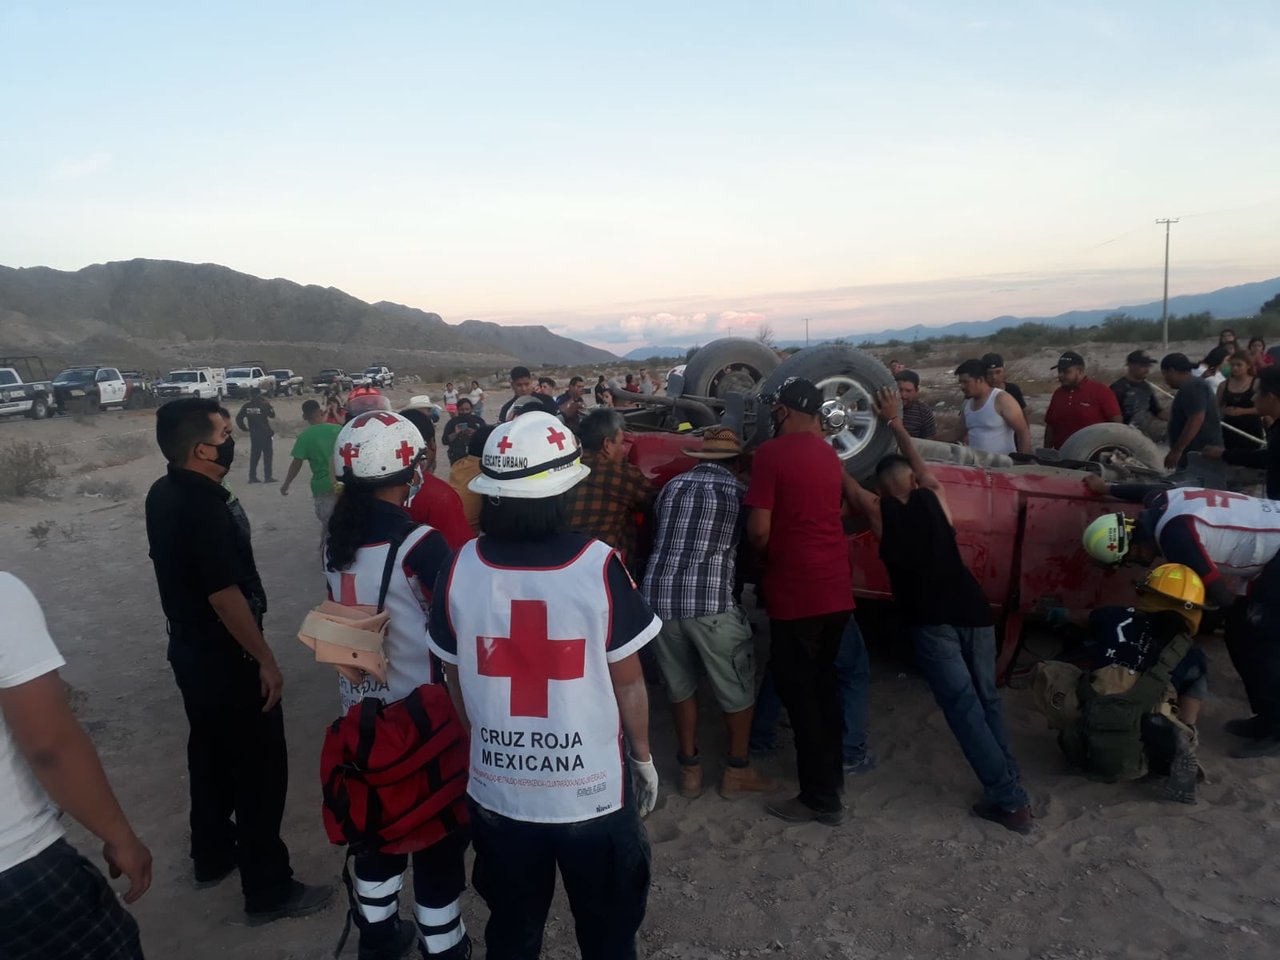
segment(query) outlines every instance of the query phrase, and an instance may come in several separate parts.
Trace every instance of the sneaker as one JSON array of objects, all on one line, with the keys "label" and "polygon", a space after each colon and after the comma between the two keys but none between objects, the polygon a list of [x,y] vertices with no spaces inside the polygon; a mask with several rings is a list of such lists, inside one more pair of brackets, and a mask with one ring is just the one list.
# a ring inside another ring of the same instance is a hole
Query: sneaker
[{"label": "sneaker", "polygon": [[744,767],[725,766],[719,789],[720,795],[726,799],[731,799],[743,793],[752,792],[770,792],[776,790],[778,786],[777,781],[762,774],[755,768],[749,765]]},{"label": "sneaker", "polygon": [[418,938],[417,924],[397,918],[397,927],[394,935],[383,942],[372,944],[366,944],[362,937],[358,952],[358,960],[400,960],[412,950]]},{"label": "sneaker", "polygon": [[869,773],[876,769],[878,761],[876,755],[869,750],[864,752],[863,756],[856,760],[844,759],[843,770],[846,775],[855,775]]},{"label": "sneaker", "polygon": [[256,477],[250,477],[247,482],[250,484],[256,484],[260,482]]},{"label": "sneaker", "polygon": [[262,481],[266,484],[273,484],[279,482],[275,478],[267,477]]},{"label": "sneaker", "polygon": [[272,922],[279,919],[303,917],[317,912],[324,908],[332,898],[335,889],[330,885],[308,885],[293,879],[289,895],[278,906],[262,910],[246,910],[246,917],[249,926],[256,926]]},{"label": "sneaker", "polygon": [[225,864],[207,865],[196,863],[194,869],[194,878],[193,887],[198,890],[215,887],[238,869],[236,862]]},{"label": "sneaker", "polygon": [[1230,720],[1223,726],[1226,733],[1239,737],[1254,740],[1266,737],[1269,732],[1266,722],[1259,716],[1255,715],[1247,718],[1238,718]]},{"label": "sneaker", "polygon": [[1025,835],[1032,833],[1034,829],[1034,818],[1029,805],[1010,811],[1005,810],[997,805],[984,801],[975,805],[970,809],[973,815],[1000,825],[1011,831]]},{"label": "sneaker", "polygon": [[1164,796],[1168,801],[1194,805],[1196,801],[1196,785],[1199,772],[1199,767],[1190,738],[1184,735],[1179,735],[1176,740],[1174,757],[1170,765],[1170,771],[1164,786]]},{"label": "sneaker", "polygon": [[703,792],[703,771],[701,763],[681,764],[678,788],[678,792],[680,796],[690,800],[699,798]]},{"label": "sneaker", "polygon": [[1258,738],[1254,739],[1230,752],[1230,756],[1237,759],[1256,758],[1280,755],[1280,735],[1270,733]]},{"label": "sneaker", "polygon": [[766,811],[773,816],[785,821],[794,823],[815,822],[830,826],[837,826],[844,822],[845,812],[843,807],[836,811],[819,811],[802,802],[799,797],[778,801],[772,801],[766,804]]}]

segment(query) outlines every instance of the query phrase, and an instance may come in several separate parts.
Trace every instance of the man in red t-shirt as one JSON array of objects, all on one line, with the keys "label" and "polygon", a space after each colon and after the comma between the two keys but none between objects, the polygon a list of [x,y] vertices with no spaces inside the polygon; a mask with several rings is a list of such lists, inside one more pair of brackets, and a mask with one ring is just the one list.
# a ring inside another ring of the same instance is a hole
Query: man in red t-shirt
[{"label": "man in red t-shirt", "polygon": [[818,415],[824,398],[818,388],[805,379],[789,379],[772,400],[773,439],[762,445],[756,454],[744,506],[751,508],[746,527],[751,546],[765,554],[764,597],[770,618],[772,667],[779,697],[787,709],[795,736],[800,793],[797,797],[768,805],[769,812],[785,820],[839,824],[842,820],[842,713],[837,684],[836,657],[854,605],[849,554],[841,518],[845,473],[837,454],[824,440]]},{"label": "man in red t-shirt", "polygon": [[1071,435],[1087,426],[1105,422],[1122,423],[1123,419],[1117,399],[1109,387],[1085,376],[1085,361],[1081,355],[1073,351],[1064,351],[1055,365],[1060,385],[1053,395],[1046,413],[1044,447],[1058,450]]}]

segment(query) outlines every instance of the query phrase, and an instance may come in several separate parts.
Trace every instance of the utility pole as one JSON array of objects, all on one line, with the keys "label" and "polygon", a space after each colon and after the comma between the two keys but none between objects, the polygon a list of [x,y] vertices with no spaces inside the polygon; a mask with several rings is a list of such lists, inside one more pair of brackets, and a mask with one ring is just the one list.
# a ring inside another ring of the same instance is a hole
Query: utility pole
[{"label": "utility pole", "polygon": [[1180,218],[1156,219],[1156,224],[1164,224],[1166,228],[1163,301],[1162,316],[1163,340],[1164,353],[1168,354],[1169,342],[1168,313],[1168,286],[1170,239],[1170,230],[1171,224],[1180,222]]},{"label": "utility pole", "polygon": [[806,331],[805,338],[805,344],[807,348],[810,342],[809,337],[809,328],[810,322],[809,318],[805,318],[804,322]]}]

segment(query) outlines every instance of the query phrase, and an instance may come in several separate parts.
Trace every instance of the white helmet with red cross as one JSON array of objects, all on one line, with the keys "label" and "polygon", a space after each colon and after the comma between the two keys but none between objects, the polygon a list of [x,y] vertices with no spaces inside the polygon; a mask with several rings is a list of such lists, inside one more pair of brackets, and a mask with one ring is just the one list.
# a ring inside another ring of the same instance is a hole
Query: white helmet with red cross
[{"label": "white helmet with red cross", "polygon": [[481,473],[469,482],[469,489],[477,494],[522,499],[537,499],[555,496],[568,490],[590,473],[589,468],[582,464],[580,447],[576,436],[557,418],[546,412],[529,412],[496,427],[486,441],[481,462]]},{"label": "white helmet with red cross", "polygon": [[407,483],[411,480],[416,462],[426,454],[426,444],[418,428],[406,418],[390,411],[375,410],[361,414],[347,423],[338,434],[334,450],[333,463],[336,476],[345,483],[385,486]]}]

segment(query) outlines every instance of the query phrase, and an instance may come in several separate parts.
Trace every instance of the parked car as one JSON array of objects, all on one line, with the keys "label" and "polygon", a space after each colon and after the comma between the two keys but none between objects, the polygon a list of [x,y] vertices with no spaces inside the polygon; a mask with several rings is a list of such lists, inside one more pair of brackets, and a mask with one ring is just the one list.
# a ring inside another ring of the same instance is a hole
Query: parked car
[{"label": "parked car", "polygon": [[349,391],[354,385],[352,376],[347,375],[341,368],[327,368],[321,370],[311,381],[312,388],[315,393],[323,393],[331,389],[337,389],[345,391]]},{"label": "parked car", "polygon": [[52,380],[58,413],[69,413],[77,410],[88,412],[116,407],[120,408],[142,406],[147,400],[147,389],[145,381],[137,378],[126,379],[117,367],[82,366],[64,369]]},{"label": "parked car", "polygon": [[33,356],[0,358],[0,416],[24,415],[31,419],[38,420],[47,418],[55,408],[55,397],[52,382],[47,379],[47,373],[41,358]]},{"label": "parked car", "polygon": [[[1092,497],[1081,480],[1090,472],[1114,481],[1158,482],[1165,479],[1162,453],[1135,428],[1107,422],[1082,429],[1059,451],[1038,451],[1033,455],[994,456],[954,444],[919,440],[916,444],[946,490],[962,556],[982,585],[1001,633],[1000,676],[1007,676],[1016,655],[1025,619],[1044,603],[1081,610],[1132,600],[1132,576],[1092,565],[1081,546],[1081,533],[1090,521],[1108,511],[1137,509]],[[878,389],[895,385],[886,367],[872,356],[847,346],[827,345],[806,349],[781,362],[772,351],[753,341],[733,338],[710,343],[693,355],[684,372],[680,396],[617,396],[636,407],[621,411],[627,422],[628,457],[658,486],[697,463],[681,452],[700,429],[722,422],[736,429],[751,449],[769,438],[769,420],[761,399],[793,375],[813,381],[827,396],[820,415],[824,433],[852,476],[864,483],[872,478],[876,463],[894,448],[894,439],[874,414],[872,399]],[[891,599],[888,575],[879,559],[879,543],[866,524],[853,521],[848,538],[855,596],[872,601]]]},{"label": "parked car", "polygon": [[275,392],[277,396],[301,395],[306,381],[302,376],[296,375],[291,369],[273,369],[266,372],[275,379]]},{"label": "parked car", "polygon": [[226,372],[225,383],[226,394],[231,397],[247,397],[251,389],[256,388],[263,394],[269,396],[274,395],[276,384],[275,378],[267,374],[262,367],[256,366],[238,366],[229,368]]},{"label": "parked car", "polygon": [[182,396],[194,396],[207,399],[224,397],[225,391],[225,380],[226,374],[223,368],[196,367],[170,371],[166,377],[155,384],[154,389],[159,400],[167,400]]},{"label": "parked car", "polygon": [[388,388],[394,385],[394,375],[386,365],[371,365],[360,375],[354,380],[357,385],[371,386],[381,388]]}]

